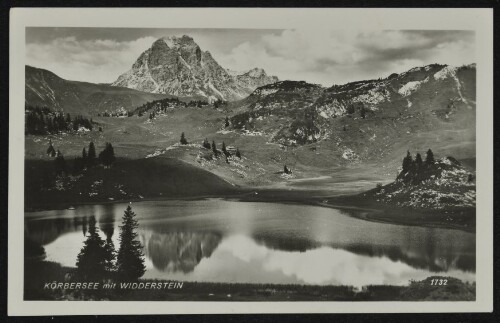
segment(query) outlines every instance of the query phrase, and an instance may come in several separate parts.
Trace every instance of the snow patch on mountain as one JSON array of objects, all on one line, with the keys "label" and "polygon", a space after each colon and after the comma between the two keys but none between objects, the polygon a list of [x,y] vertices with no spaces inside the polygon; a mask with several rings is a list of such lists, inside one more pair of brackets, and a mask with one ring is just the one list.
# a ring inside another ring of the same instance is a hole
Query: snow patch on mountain
[{"label": "snow patch on mountain", "polygon": [[449,77],[453,77],[454,75],[456,78],[456,72],[457,68],[452,66],[446,66],[434,74],[434,79],[437,80],[443,80]]},{"label": "snow patch on mountain", "polygon": [[346,106],[344,102],[341,102],[335,99],[336,100],[334,100],[328,104],[324,104],[317,106],[317,110],[320,116],[326,119],[336,116],[340,116],[345,114],[346,112]]},{"label": "snow patch on mountain", "polygon": [[359,156],[351,149],[349,148],[345,148],[342,154],[342,158],[343,158],[348,161],[352,162],[356,162],[359,160]]},{"label": "snow patch on mountain", "polygon": [[422,82],[420,81],[412,81],[403,85],[398,91],[398,93],[405,97],[416,91],[420,88]]},{"label": "snow patch on mountain", "polygon": [[176,38],[171,36],[170,37],[166,37],[162,38],[166,45],[170,48],[175,48],[176,46]]},{"label": "snow patch on mountain", "polygon": [[[461,83],[457,76],[457,73],[458,67],[447,66],[442,69],[433,75],[436,80],[443,80],[450,77],[455,81],[456,86],[458,94],[462,102],[467,103],[468,103],[467,99],[463,96]],[[471,66],[473,65],[472,63]],[[475,68],[475,63],[474,66]]]},{"label": "snow patch on mountain", "polygon": [[386,89],[381,89],[375,88],[377,89],[371,89],[365,94],[360,95],[353,98],[352,99],[353,102],[361,102],[366,103],[370,105],[376,105],[387,100],[387,98],[389,94]]},{"label": "snow patch on mountain", "polygon": [[265,96],[276,93],[280,89],[274,88],[276,89],[269,89],[265,88],[263,89],[257,89],[255,93],[256,94],[258,95]]}]

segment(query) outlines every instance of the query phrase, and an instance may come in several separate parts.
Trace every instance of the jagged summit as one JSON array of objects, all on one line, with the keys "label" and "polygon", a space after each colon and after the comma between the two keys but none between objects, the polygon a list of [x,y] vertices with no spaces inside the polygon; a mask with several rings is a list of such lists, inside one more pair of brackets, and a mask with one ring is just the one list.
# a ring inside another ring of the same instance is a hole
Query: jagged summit
[{"label": "jagged summit", "polygon": [[211,101],[219,99],[230,101],[244,98],[254,91],[257,87],[278,81],[277,77],[267,75],[263,69],[255,68],[242,74],[231,72],[221,67],[213,57],[209,51],[203,51],[191,36],[184,35],[179,37],[175,36],[163,37],[155,41],[150,48],[141,54],[129,71],[121,75],[112,85],[125,87],[153,93],[161,93],[182,96],[189,96],[204,97]]},{"label": "jagged summit", "polygon": [[258,77],[267,76],[266,72],[261,68],[256,68],[258,67],[254,68],[244,74],[252,77]]},{"label": "jagged summit", "polygon": [[176,36],[166,36],[159,39],[159,40],[163,40],[170,48],[184,44],[194,44],[196,45],[193,38],[187,35],[184,35],[180,37]]}]

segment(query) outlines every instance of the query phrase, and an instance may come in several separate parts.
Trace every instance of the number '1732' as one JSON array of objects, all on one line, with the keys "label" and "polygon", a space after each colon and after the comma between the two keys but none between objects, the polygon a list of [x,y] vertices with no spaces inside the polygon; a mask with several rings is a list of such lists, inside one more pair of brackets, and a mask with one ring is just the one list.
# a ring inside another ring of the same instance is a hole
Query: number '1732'
[{"label": "number '1732'", "polygon": [[447,285],[447,279],[432,279],[430,285]]}]

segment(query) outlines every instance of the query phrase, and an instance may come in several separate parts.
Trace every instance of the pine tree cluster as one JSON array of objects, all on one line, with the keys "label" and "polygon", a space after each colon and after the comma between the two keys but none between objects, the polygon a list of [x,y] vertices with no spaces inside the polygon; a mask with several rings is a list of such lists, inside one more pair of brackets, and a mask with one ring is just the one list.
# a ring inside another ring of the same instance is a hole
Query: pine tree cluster
[{"label": "pine tree cluster", "polygon": [[431,149],[427,150],[425,162],[423,161],[420,153],[417,153],[414,160],[409,150],[406,155],[403,159],[402,164],[402,169],[397,178],[402,180],[407,183],[419,183],[422,173],[428,170],[435,164],[435,160],[434,155]]},{"label": "pine tree cluster", "polygon": [[89,142],[88,153],[85,147],[82,150],[82,155],[81,157],[77,157],[74,159],[73,166],[73,175],[76,175],[82,172],[83,170],[95,165],[96,163],[96,153],[95,146],[93,142]]},{"label": "pine tree cluster", "polygon": [[[82,155],[79,157],[75,157],[73,161],[73,165],[72,174],[76,175],[80,174],[83,170],[96,165],[98,161],[106,167],[108,167],[112,165],[116,159],[114,152],[114,149],[111,143],[106,143],[104,150],[99,153],[99,158],[97,158],[95,146],[93,142],[89,142],[88,151],[85,146],[82,150]],[[51,141],[49,141],[49,146],[47,149],[47,155],[51,157],[55,157],[55,170],[57,175],[61,175],[67,173],[66,163],[63,155],[60,151],[55,149]]]},{"label": "pine tree cluster", "polygon": [[114,149],[112,145],[112,144],[107,142],[105,145],[105,149],[99,153],[99,159],[102,164],[107,167],[109,167],[115,160]]},{"label": "pine tree cluster", "polygon": [[151,120],[151,113],[154,113],[153,118],[157,115],[155,114],[160,112],[165,113],[168,108],[201,108],[209,104],[205,101],[198,100],[194,100],[187,102],[181,101],[177,98],[167,98],[153,101],[144,104],[138,107],[133,111],[129,112],[128,115],[130,117],[134,115],[143,116],[145,112],[151,111],[149,117]]},{"label": "pine tree cluster", "polygon": [[89,221],[88,234],[83,247],[78,255],[76,264],[78,277],[87,280],[92,280],[97,281],[101,279],[110,278],[114,268],[113,262],[115,258],[115,253],[112,244],[105,242],[99,235],[96,224],[96,220],[94,216],[91,216]]},{"label": "pine tree cluster", "polygon": [[93,129],[94,120],[78,115],[72,119],[69,113],[65,115],[61,112],[55,112],[46,107],[40,107],[36,106],[34,107],[26,105],[25,108],[25,133],[27,134],[38,135],[53,134],[65,131],[77,131],[82,127],[89,130]]},{"label": "pine tree cluster", "polygon": [[213,105],[214,109],[217,109],[227,106],[228,102],[220,99],[219,99],[215,101],[214,100]]},{"label": "pine tree cluster", "polygon": [[[210,145],[209,141],[206,137],[202,143],[202,146],[206,149],[211,149],[214,156],[214,157],[218,158],[221,153],[225,156],[227,162],[229,163],[228,157],[232,156],[231,152],[228,150],[226,145],[224,141],[222,142],[221,151],[218,150],[215,142],[214,139]],[[235,156],[240,159],[242,158],[242,155],[238,148],[236,148]]]},{"label": "pine tree cluster", "polygon": [[122,220],[122,224],[120,228],[119,241],[120,243],[118,252],[116,252],[110,236],[105,241],[100,237],[94,216],[90,217],[87,237],[81,250],[77,257],[77,268],[76,275],[81,279],[98,281],[117,278],[123,281],[135,281],[142,277],[145,271],[143,247],[138,239],[137,228],[138,230],[138,222],[132,209],[129,205],[125,211]]}]

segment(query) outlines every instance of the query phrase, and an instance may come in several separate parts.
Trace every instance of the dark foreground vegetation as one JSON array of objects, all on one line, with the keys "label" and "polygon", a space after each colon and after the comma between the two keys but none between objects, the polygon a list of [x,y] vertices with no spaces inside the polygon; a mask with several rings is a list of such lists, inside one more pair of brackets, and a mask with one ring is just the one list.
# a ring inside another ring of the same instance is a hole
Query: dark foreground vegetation
[{"label": "dark foreground vegetation", "polygon": [[[412,281],[406,286],[375,285],[363,287],[360,291],[348,286],[283,285],[267,284],[238,284],[191,282],[182,282],[182,288],[168,289],[146,289],[125,290],[118,288],[114,289],[80,290],[44,289],[44,284],[48,282],[71,282],[71,279],[65,279],[77,270],[73,268],[63,267],[56,263],[44,261],[26,262],[25,271],[25,289],[24,294],[25,300],[101,300],[122,301],[126,300],[141,301],[302,301],[445,301],[475,301],[475,283],[465,283],[455,278],[433,276],[421,281]],[[443,286],[431,284],[432,279],[447,279],[447,284]],[[148,280],[140,279],[142,283],[162,282],[171,283],[168,281]]]},{"label": "dark foreground vegetation", "polygon": [[[78,175],[58,175],[53,160],[25,160],[25,204],[26,210],[50,207],[54,208],[67,207],[77,204],[125,200],[130,201],[145,198],[180,198],[198,196],[221,196],[234,194],[237,190],[235,187],[211,173],[175,159],[158,157],[145,159],[135,160],[117,158],[112,167],[107,167],[100,165],[88,168]],[[66,162],[67,169],[73,169],[72,160]]]}]

